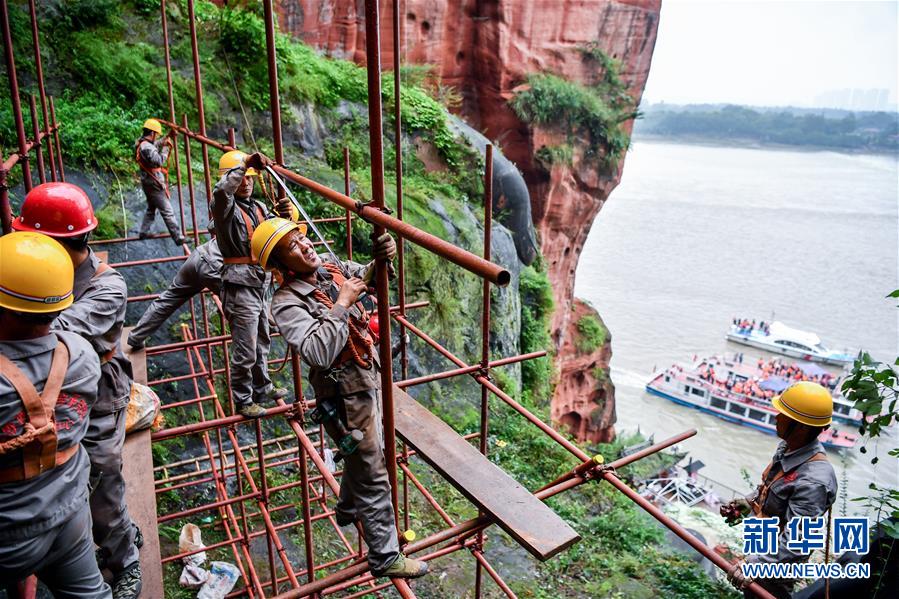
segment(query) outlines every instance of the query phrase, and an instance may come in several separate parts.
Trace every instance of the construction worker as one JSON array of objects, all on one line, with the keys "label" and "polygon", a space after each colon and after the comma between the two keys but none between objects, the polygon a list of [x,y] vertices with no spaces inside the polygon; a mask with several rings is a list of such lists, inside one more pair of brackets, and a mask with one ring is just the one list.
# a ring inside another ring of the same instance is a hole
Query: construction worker
[{"label": "construction worker", "polygon": [[126,312],[127,286],[121,274],[99,260],[88,244],[90,233],[98,225],[88,195],[76,185],[56,182],[38,185],[27,194],[18,217],[13,222],[13,228],[19,231],[40,232],[58,240],[68,253],[75,268],[73,293],[74,303],[62,312],[53,323],[53,329],[77,334],[89,341],[101,362],[101,374],[97,399],[91,409],[89,426],[82,442],[90,458],[92,491],[90,498],[94,540],[98,548],[98,561],[113,574],[113,596],[117,599],[137,597],[142,587],[138,548],[143,541],[130,517],[125,500],[125,483],[122,473],[122,452],[125,435],[126,408],[129,400],[132,381],[131,364],[118,347]]},{"label": "construction worker", "polygon": [[196,295],[207,289],[219,296],[221,285],[222,256],[216,241],[211,240],[196,247],[179,269],[171,285],[152,302],[128,336],[128,344],[133,348],[143,348],[146,339],[151,335],[182,305]]},{"label": "construction worker", "polygon": [[[369,267],[352,262],[324,263],[316,253],[302,226],[277,217],[261,224],[253,235],[253,250],[263,268],[279,270],[284,281],[272,299],[272,316],[289,346],[310,366],[309,379],[314,390],[318,409],[333,405],[332,417],[323,419],[326,429],[344,453],[345,464],[336,513],[337,523],[345,527],[360,519],[368,549],[368,562],[373,575],[410,578],[425,575],[428,564],[403,556],[399,548],[387,470],[382,446],[379,410],[380,381],[378,353],[374,347],[368,324],[368,313],[358,300],[366,288],[363,275]],[[375,258],[391,259],[396,253],[395,241],[386,233],[375,242]],[[348,430],[363,434],[356,447],[343,451]]]},{"label": "construction worker", "polygon": [[[229,323],[232,338],[231,351],[231,391],[237,412],[248,418],[261,417],[266,411],[258,403],[286,397],[288,393],[286,389],[274,387],[268,373],[267,359],[270,346],[269,327],[264,298],[267,276],[251,254],[250,242],[255,228],[271,214],[265,206],[251,198],[256,172],[271,164],[270,160],[257,152],[249,156],[239,151],[229,151],[222,156],[219,163],[220,179],[214,188],[212,210],[214,217],[218,246],[223,257],[221,298],[224,314]],[[278,212],[287,218],[291,213],[289,200],[282,199],[277,208]]]},{"label": "construction worker", "polygon": [[135,159],[140,169],[141,185],[147,200],[147,209],[138,234],[141,240],[150,236],[156,213],[158,209],[175,244],[181,246],[184,242],[180,229],[175,219],[171,204],[168,183],[168,172],[166,166],[173,143],[174,130],[170,130],[166,136],[162,136],[162,126],[158,120],[150,118],[144,122],[142,135],[135,143]]},{"label": "construction worker", "polygon": [[80,442],[88,429],[89,410],[95,401],[101,373],[97,355],[86,339],[66,331],[51,332],[51,323],[73,300],[73,265],[65,249],[57,241],[38,233],[14,232],[0,238],[0,424],[0,589],[5,589],[8,597],[17,597],[16,582],[36,573],[57,599],[109,598],[111,594],[97,565],[91,533],[91,515],[88,505],[90,461]]},{"label": "construction worker", "polygon": [[[780,527],[777,553],[768,555],[749,555],[745,561],[763,563],[799,563],[807,561],[809,557],[788,548],[788,522],[794,517],[806,517],[817,518],[828,514],[837,494],[837,483],[834,471],[817,437],[830,426],[833,409],[832,397],[826,389],[817,383],[799,381],[771,400],[779,413],[776,418],[777,435],[782,439],[771,462],[763,472],[761,483],[755,492],[745,499],[739,499],[721,507],[721,514],[733,522],[741,518],[737,514],[750,513],[760,517],[779,517]],[[781,579],[760,579],[756,581],[778,599],[790,597],[796,579],[785,578]],[[731,569],[728,578],[738,590],[744,590],[752,581],[744,576],[740,562]]]}]

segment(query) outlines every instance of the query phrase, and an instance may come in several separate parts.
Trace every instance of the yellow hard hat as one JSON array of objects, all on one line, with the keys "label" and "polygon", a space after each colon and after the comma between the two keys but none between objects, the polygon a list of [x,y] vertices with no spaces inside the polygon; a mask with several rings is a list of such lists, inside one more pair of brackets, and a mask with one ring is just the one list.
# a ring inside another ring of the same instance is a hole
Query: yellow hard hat
[{"label": "yellow hard hat", "polygon": [[[219,162],[219,174],[222,175],[229,170],[235,167],[243,165],[247,157],[246,153],[238,150],[232,150],[222,155]],[[246,170],[246,176],[253,176],[257,175],[257,171],[251,167]]]},{"label": "yellow hard hat", "polygon": [[822,385],[812,382],[799,382],[792,385],[781,394],[772,398],[772,404],[779,412],[796,421],[814,427],[823,427],[831,424],[833,408],[833,401],[830,393]]},{"label": "yellow hard hat", "polygon": [[292,230],[299,230],[304,236],[306,232],[306,225],[296,223],[280,217],[275,217],[264,221],[255,228],[251,241],[251,253],[264,269],[269,269],[268,265],[269,257],[280,240]]},{"label": "yellow hard hat", "polygon": [[162,127],[161,123],[157,120],[152,118],[148,118],[143,124],[143,128],[153,131],[161,135],[162,133]]},{"label": "yellow hard hat", "polygon": [[73,302],[74,267],[70,256],[59,242],[43,234],[32,232],[13,232],[0,237],[0,306],[14,311],[34,313],[50,313],[60,311],[70,306]]}]

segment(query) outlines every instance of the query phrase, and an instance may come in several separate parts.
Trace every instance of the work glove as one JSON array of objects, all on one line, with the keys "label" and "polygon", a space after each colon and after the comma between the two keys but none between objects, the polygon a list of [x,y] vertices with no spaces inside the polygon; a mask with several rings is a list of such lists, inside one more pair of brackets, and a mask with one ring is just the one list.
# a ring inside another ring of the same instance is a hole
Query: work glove
[{"label": "work glove", "polygon": [[384,233],[375,240],[373,251],[373,255],[375,259],[382,259],[391,260],[396,256],[397,252],[396,243],[389,233]]},{"label": "work glove", "polygon": [[246,169],[252,168],[260,172],[266,169],[265,168],[274,164],[272,160],[257,151],[246,158],[244,165]]},{"label": "work glove", "polygon": [[291,203],[289,199],[284,197],[277,200],[275,207],[275,212],[281,217],[290,220],[291,216]]},{"label": "work glove", "polygon": [[744,498],[740,497],[735,499],[728,503],[720,506],[719,512],[729,525],[733,526],[739,523],[747,515],[751,512],[751,507],[748,501]]},{"label": "work glove", "polygon": [[731,568],[727,574],[727,578],[731,585],[737,590],[742,591],[749,587],[754,581],[754,580],[745,576],[742,571],[742,566],[745,562],[741,560]]}]

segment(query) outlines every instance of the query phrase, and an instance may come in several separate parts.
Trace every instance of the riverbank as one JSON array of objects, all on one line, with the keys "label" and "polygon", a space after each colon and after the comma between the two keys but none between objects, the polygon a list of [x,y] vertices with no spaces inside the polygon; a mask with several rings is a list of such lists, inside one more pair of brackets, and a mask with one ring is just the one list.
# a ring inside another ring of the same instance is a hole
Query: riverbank
[{"label": "riverbank", "polygon": [[879,148],[860,148],[856,149],[836,146],[818,145],[796,145],[765,142],[747,138],[722,138],[694,135],[665,135],[642,132],[636,129],[631,144],[640,142],[655,143],[665,143],[707,147],[712,148],[733,148],[767,150],[776,150],[805,153],[828,152],[833,152],[850,155],[867,155],[891,157],[899,161],[899,151]]}]

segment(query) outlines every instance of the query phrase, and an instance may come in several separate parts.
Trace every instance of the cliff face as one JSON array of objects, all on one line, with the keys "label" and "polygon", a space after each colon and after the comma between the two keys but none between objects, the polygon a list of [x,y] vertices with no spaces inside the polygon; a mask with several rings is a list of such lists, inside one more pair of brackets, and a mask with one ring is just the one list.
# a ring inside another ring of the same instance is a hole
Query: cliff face
[{"label": "cliff face", "polygon": [[[576,145],[572,162],[545,168],[533,156],[542,145],[553,145],[555,132],[521,122],[508,105],[516,90],[532,72],[550,72],[576,82],[590,83],[596,80],[596,63],[584,59],[583,48],[590,43],[621,63],[620,74],[635,100],[639,100],[648,76],[662,0],[407,0],[401,4],[401,39],[404,61],[435,65],[443,84],[456,87],[464,97],[460,112],[466,121],[492,139],[521,170],[530,191],[533,217],[552,284],[556,306],[551,323],[560,374],[553,402],[553,417],[582,439],[607,440],[614,436],[614,404],[611,387],[578,370],[588,362],[606,371],[611,351],[606,345],[587,357],[575,355],[571,340],[578,315],[592,309],[576,302],[573,293],[577,262],[594,219],[620,178],[623,161],[605,173],[592,161],[585,161]],[[281,0],[279,8],[282,29],[334,56],[365,62],[363,3],[356,0]],[[392,65],[392,1],[381,1],[382,67]],[[565,414],[594,414],[589,418],[565,418]],[[588,410],[584,402],[595,404]]]}]

